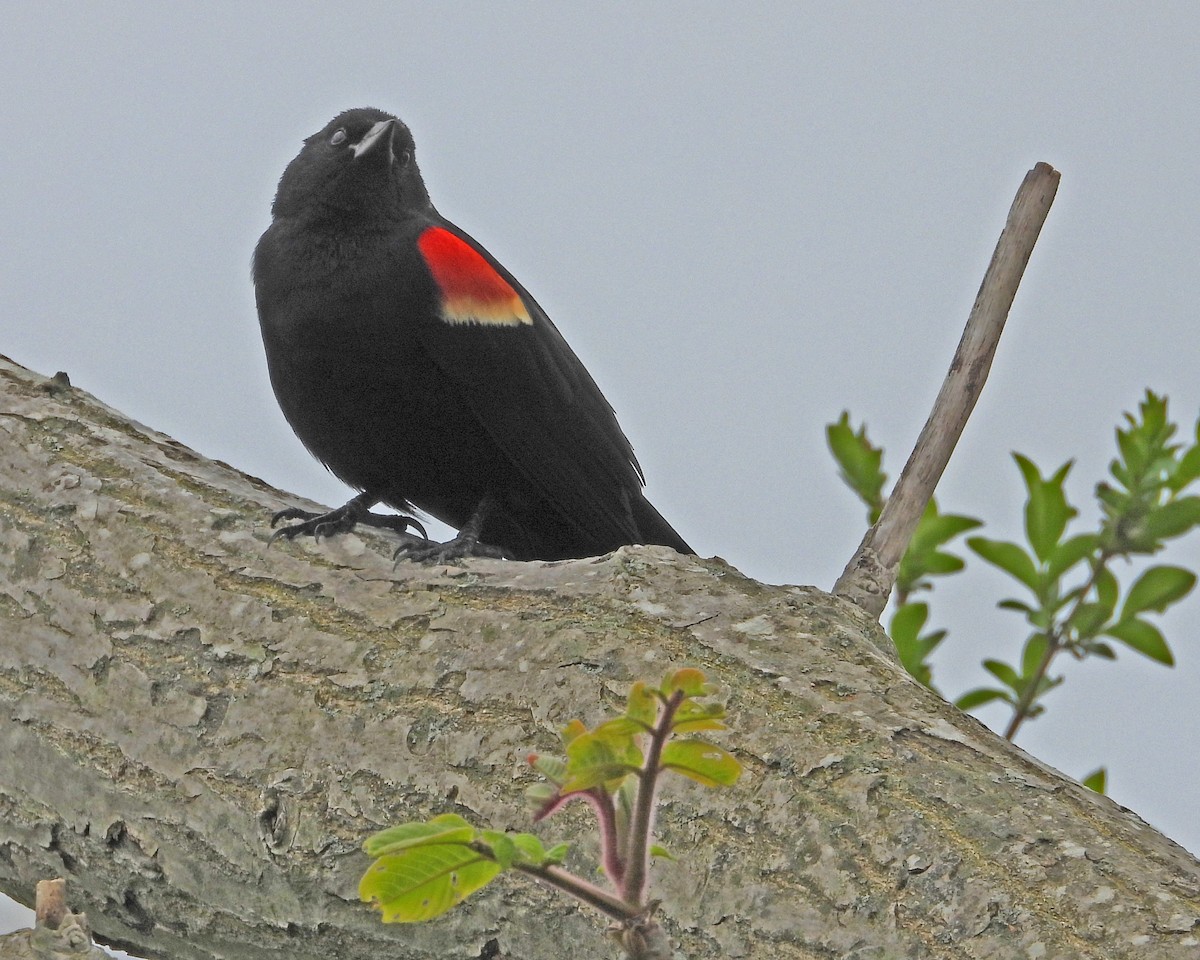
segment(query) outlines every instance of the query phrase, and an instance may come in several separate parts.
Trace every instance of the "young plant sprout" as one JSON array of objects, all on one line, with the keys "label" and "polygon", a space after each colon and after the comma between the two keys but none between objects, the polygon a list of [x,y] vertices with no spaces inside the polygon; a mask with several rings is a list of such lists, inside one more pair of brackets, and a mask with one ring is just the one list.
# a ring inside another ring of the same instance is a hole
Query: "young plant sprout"
[{"label": "young plant sprout", "polygon": [[375,859],[359,883],[359,897],[380,909],[384,922],[419,922],[440,916],[506,870],[521,873],[568,893],[614,920],[613,934],[629,956],[638,960],[670,956],[669,942],[653,916],[659,903],[647,895],[650,858],[670,855],[653,841],[654,816],[661,773],[672,770],[706,786],[730,786],[740,777],[741,765],[726,749],[692,734],[725,729],[723,705],[709,701],[714,690],[700,670],[685,667],[669,674],[657,688],[640,681],[631,686],[624,712],[592,729],[574,719],[561,732],[566,758],[531,755],[528,763],[548,781],[526,791],[536,808],[535,821],[543,820],[578,798],[594,811],[599,831],[603,885],[586,880],[562,867],[570,845],[563,843],[547,849],[536,835],[480,829],[454,813],[392,827],[367,838],[363,849]]}]

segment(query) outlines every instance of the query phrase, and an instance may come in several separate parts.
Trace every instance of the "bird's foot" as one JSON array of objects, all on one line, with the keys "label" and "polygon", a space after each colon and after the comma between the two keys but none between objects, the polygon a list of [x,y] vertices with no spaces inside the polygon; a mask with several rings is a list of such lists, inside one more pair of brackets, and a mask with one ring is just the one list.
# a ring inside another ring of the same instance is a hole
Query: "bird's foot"
[{"label": "bird's foot", "polygon": [[[285,520],[300,520],[301,522],[282,527],[274,532],[268,541],[268,545],[281,538],[290,540],[300,536],[310,535],[318,539],[352,531],[356,526],[361,525],[396,531],[419,543],[430,544],[425,529],[416,519],[405,515],[392,515],[372,514],[369,509],[377,500],[365,494],[353,499],[341,507],[323,514],[310,512],[296,508],[287,508],[274,514],[271,521],[272,527]],[[412,537],[407,532],[410,527],[420,532],[421,538]]]},{"label": "bird's foot", "polygon": [[481,557],[497,559],[504,559],[504,553],[500,547],[481,542],[480,537],[484,521],[493,505],[491,498],[485,498],[477,507],[469,521],[454,538],[443,543],[427,541],[423,544],[418,542],[402,544],[393,555],[395,563],[405,559],[421,563],[447,563],[470,557]]},{"label": "bird's foot", "polygon": [[479,542],[478,537],[461,533],[452,539],[443,543],[427,540],[423,543],[411,538],[415,542],[403,544],[397,549],[393,556],[395,563],[403,560],[431,564],[444,564],[471,557],[480,557],[498,559],[504,559],[504,554],[501,548],[493,545]]}]

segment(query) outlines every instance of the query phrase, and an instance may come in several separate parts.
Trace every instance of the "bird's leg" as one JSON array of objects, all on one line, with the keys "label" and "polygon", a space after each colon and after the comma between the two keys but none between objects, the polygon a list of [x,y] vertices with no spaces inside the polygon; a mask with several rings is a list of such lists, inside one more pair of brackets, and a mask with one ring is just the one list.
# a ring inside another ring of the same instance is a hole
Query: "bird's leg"
[{"label": "bird's leg", "polygon": [[479,538],[487,515],[494,505],[492,498],[486,497],[479,503],[468,522],[460,530],[457,536],[445,543],[403,544],[395,551],[394,560],[406,559],[426,563],[445,563],[468,557],[481,557],[504,559],[503,551],[499,547],[480,542]]},{"label": "bird's leg", "polygon": [[[376,494],[366,491],[339,508],[323,514],[314,513],[296,508],[288,508],[277,512],[272,516],[271,526],[275,527],[281,520],[301,520],[302,522],[280,528],[271,535],[268,544],[282,537],[290,540],[303,535],[312,535],[316,539],[352,531],[358,524],[396,531],[415,541],[418,546],[431,544],[423,527],[415,518],[402,515],[383,515],[370,513],[370,508],[381,500]],[[420,532],[421,539],[414,538],[406,532],[410,527]]]}]

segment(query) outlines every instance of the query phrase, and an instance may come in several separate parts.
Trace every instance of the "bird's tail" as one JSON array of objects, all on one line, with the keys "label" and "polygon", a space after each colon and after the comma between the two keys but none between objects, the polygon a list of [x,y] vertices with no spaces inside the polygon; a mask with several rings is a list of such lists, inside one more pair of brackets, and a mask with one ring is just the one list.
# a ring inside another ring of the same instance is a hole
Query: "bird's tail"
[{"label": "bird's tail", "polygon": [[682,538],[657,510],[644,496],[639,496],[633,506],[633,514],[643,543],[669,546],[682,554],[693,555],[695,552]]}]

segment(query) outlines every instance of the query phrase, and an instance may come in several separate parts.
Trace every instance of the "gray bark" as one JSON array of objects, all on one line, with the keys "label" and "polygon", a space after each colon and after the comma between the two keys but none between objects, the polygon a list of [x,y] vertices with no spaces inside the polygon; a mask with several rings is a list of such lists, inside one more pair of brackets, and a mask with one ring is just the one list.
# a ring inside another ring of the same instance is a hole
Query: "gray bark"
[{"label": "gray bark", "polygon": [[[737,787],[719,792],[682,781],[668,785],[658,821],[660,839],[679,859],[655,864],[652,893],[680,956],[804,958],[1196,957],[1200,863],[1132,814],[1032,759],[911,680],[894,662],[879,626],[852,605],[810,587],[760,585],[718,560],[683,557],[663,548],[625,548],[603,559],[556,563],[470,562],[458,568],[391,565],[387,539],[370,534],[266,547],[268,512],[295,500],[131,421],[87,395],[0,360],[0,889],[28,904],[37,880],[62,875],[99,938],[153,958],[252,958],[610,957],[603,919],[519,878],[499,881],[436,923],[385,927],[356,898],[363,836],[382,825],[450,811],[499,828],[529,829],[522,799],[528,751],[554,752],[557,728],[576,715],[594,722],[636,678],[658,678],[672,665],[696,664],[726,688],[733,729],[724,740],[747,767]],[[588,825],[582,808],[544,825],[543,836],[556,843]],[[594,844],[582,842],[569,865],[590,875]]]}]

